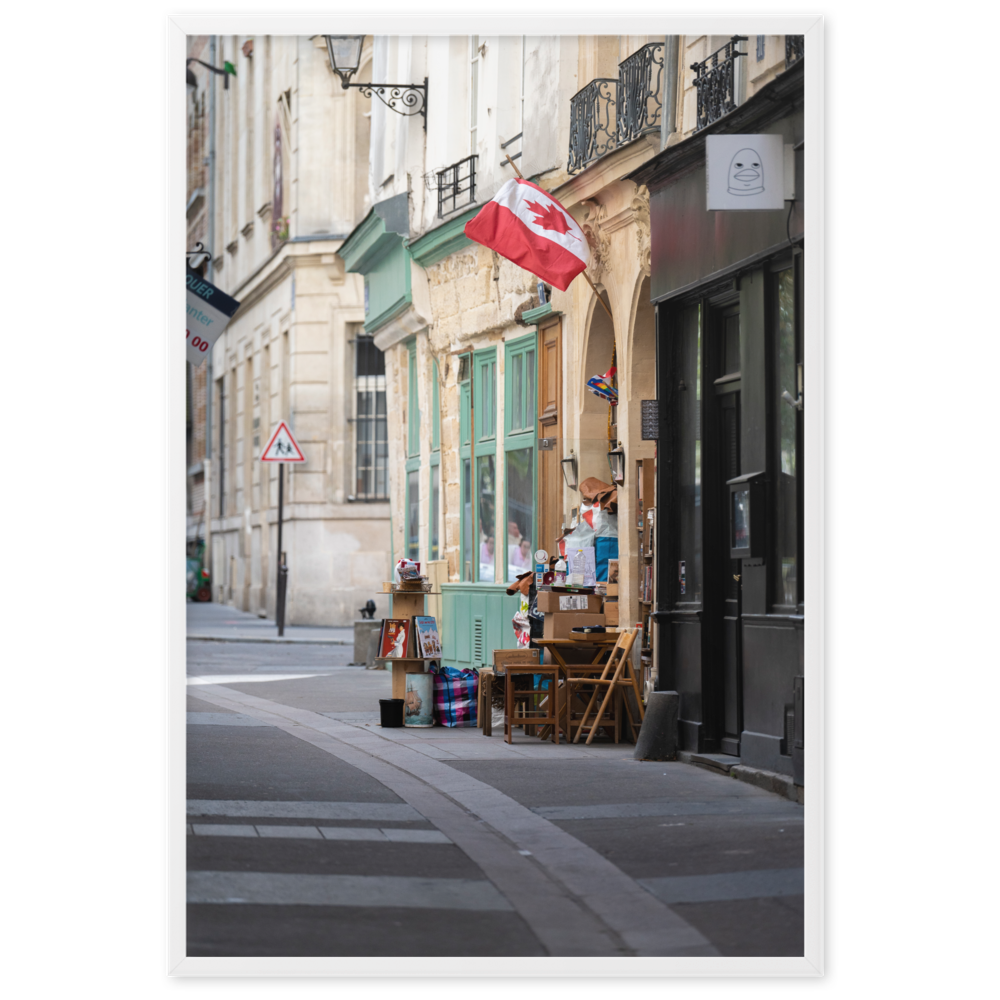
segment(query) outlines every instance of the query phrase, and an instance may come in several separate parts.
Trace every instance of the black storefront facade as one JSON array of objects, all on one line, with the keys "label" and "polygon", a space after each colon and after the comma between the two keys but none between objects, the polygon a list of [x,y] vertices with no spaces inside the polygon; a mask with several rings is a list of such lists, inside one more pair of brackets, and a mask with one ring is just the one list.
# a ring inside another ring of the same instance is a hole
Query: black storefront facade
[{"label": "black storefront facade", "polygon": [[[649,188],[652,247],[651,297],[656,307],[658,414],[656,603],[658,688],[680,692],[679,741],[683,750],[737,756],[744,765],[794,776],[795,784],[803,785],[804,609],[803,580],[803,423],[805,418],[803,336],[803,63],[802,59],[737,109],[659,155],[631,177]],[[706,211],[705,138],[708,134],[780,133],[787,150],[786,163],[794,162],[795,184],[784,210],[749,212]]]}]

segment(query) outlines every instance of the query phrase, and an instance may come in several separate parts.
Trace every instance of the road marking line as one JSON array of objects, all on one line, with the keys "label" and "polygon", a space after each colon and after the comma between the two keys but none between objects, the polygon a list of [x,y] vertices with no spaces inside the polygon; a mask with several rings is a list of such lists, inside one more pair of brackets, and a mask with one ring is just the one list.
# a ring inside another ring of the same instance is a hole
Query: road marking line
[{"label": "road marking line", "polygon": [[191,824],[190,828],[195,836],[257,837],[258,833],[254,826],[238,824]]},{"label": "road marking line", "polygon": [[389,841],[400,843],[440,843],[449,844],[453,842],[439,830],[396,828],[389,828],[381,830]]},{"label": "road marking line", "polygon": [[282,825],[259,825],[255,826],[260,837],[265,838],[289,838],[322,840],[323,838],[318,828],[314,826]]},{"label": "road marking line", "polygon": [[[590,956],[610,955],[691,956],[718,955],[718,951],[699,931],[593,849],[493,787],[413,750],[381,738],[375,731],[344,724],[312,712],[221,686],[198,693],[207,702],[256,716],[366,772],[407,801],[457,844],[506,895],[550,954]],[[519,855],[520,849],[532,851],[532,858]]]},{"label": "road marking line", "polygon": [[188,799],[187,804],[187,816],[221,816],[260,819],[271,818],[294,819],[309,819],[333,821],[361,821],[404,822],[423,821],[424,817],[408,803],[296,801],[232,800],[198,800]]},{"label": "road marking line", "polygon": [[272,728],[269,724],[245,715],[234,713],[222,713],[194,712],[188,711],[187,716],[187,725],[237,726],[264,727]]},{"label": "road marking line", "polygon": [[777,814],[788,817],[789,821],[801,817],[803,807],[765,792],[767,798],[741,796],[735,801],[712,801],[692,802],[670,801],[585,805],[531,807],[532,812],[554,822],[573,820],[584,820],[705,815],[732,815],[742,817]]},{"label": "road marking line", "polygon": [[187,873],[187,900],[189,904],[229,904],[296,905],[413,908],[488,911],[512,911],[513,907],[489,881],[482,880],[343,875],[320,875],[277,873],[196,871]]},{"label": "road marking line", "polygon": [[266,682],[285,680],[305,679],[327,675],[330,671],[325,671],[321,673],[293,673],[249,674],[193,675],[187,677],[187,686],[213,685],[224,684]]},{"label": "road marking line", "polygon": [[697,903],[771,897],[804,895],[804,868],[755,870],[692,876],[677,876],[636,880],[660,899],[669,904],[680,903]]},{"label": "road marking line", "polygon": [[373,841],[387,842],[387,838],[383,829],[375,828],[321,827],[320,831],[326,840]]}]

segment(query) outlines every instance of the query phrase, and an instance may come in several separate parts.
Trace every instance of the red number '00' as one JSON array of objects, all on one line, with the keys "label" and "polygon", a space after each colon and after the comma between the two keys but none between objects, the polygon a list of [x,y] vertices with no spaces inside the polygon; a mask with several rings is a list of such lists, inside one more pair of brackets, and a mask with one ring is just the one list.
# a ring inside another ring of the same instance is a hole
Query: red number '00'
[{"label": "red number '00'", "polygon": [[[191,342],[191,346],[203,353],[208,349],[209,343],[196,336]],[[190,338],[190,331],[186,329],[186,338]]]}]

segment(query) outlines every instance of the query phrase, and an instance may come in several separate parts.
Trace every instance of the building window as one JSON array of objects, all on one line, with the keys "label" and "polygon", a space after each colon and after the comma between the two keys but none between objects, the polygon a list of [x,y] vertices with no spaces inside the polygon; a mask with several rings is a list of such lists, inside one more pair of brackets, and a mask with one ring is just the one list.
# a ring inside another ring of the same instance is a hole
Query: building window
[{"label": "building window", "polygon": [[536,334],[506,343],[505,348],[505,423],[504,446],[505,455],[506,579],[512,581],[532,567],[535,536],[535,505],[536,485],[535,462],[535,434]]},{"label": "building window", "polygon": [[756,35],[756,61],[760,62],[764,59],[765,51],[765,35]]},{"label": "building window", "polygon": [[773,400],[775,447],[775,490],[773,546],[773,604],[792,611],[802,603],[802,574],[801,570],[802,530],[801,448],[802,416],[798,404],[802,399],[802,369],[795,267],[790,266],[773,274],[774,396]]},{"label": "building window", "polygon": [[374,345],[372,336],[360,335],[354,340],[355,350],[354,394],[355,398],[355,475],[354,500],[384,500],[388,498],[388,458],[385,371],[384,354]]},{"label": "building window", "polygon": [[408,366],[408,413],[407,417],[408,437],[408,447],[407,452],[409,456],[418,456],[420,451],[420,416],[415,342],[409,345]]},{"label": "building window", "polygon": [[479,36],[471,36],[470,41],[470,113],[469,117],[470,127],[470,154],[475,154],[477,150],[477,123],[479,79],[479,60],[480,56],[479,45]]}]

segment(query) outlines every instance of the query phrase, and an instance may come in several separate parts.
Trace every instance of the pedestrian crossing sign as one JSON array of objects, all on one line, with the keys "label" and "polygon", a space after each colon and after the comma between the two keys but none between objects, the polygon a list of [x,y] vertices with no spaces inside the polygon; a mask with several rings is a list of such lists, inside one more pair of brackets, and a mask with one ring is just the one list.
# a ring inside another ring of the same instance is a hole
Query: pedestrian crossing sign
[{"label": "pedestrian crossing sign", "polygon": [[260,460],[266,462],[305,462],[305,458],[287,425],[281,421],[260,456]]}]

